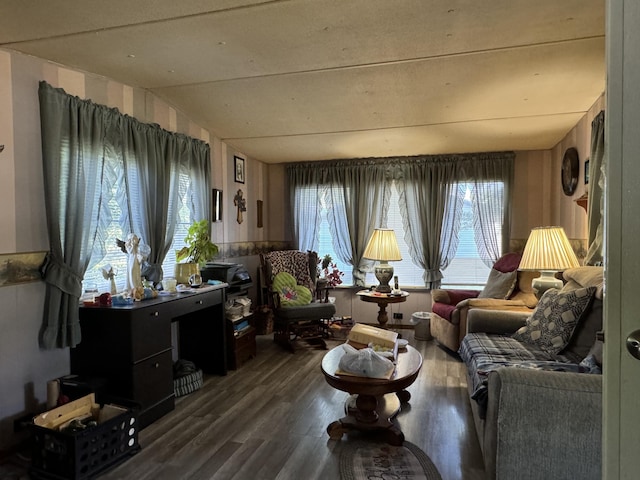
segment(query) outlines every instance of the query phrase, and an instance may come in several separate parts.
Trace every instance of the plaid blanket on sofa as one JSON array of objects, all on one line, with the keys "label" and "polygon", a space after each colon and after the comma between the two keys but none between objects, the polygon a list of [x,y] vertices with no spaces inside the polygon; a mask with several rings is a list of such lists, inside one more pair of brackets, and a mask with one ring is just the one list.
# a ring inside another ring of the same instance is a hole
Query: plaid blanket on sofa
[{"label": "plaid blanket on sofa", "polygon": [[587,369],[573,362],[565,356],[559,355],[552,355],[533,345],[521,342],[506,335],[479,333],[472,333],[466,335],[462,342],[458,353],[466,365],[469,373],[469,378],[472,382],[472,398],[480,405],[482,413],[486,409],[487,399],[487,383],[489,373],[499,368],[509,367],[584,373],[589,373]]}]

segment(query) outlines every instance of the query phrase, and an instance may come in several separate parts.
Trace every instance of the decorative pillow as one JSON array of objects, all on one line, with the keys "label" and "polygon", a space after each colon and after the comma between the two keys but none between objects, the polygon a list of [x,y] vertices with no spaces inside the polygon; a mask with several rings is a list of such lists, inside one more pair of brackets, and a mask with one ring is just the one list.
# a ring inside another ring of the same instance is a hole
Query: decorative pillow
[{"label": "decorative pillow", "polygon": [[596,340],[589,352],[588,356],[592,356],[598,367],[602,368],[603,360],[603,337],[604,333],[605,332],[601,331],[596,334]]},{"label": "decorative pillow", "polygon": [[596,338],[597,331],[602,330],[603,320],[603,301],[597,298],[597,290],[592,302],[588,309],[584,314],[576,327],[568,344],[562,354],[571,358],[571,356],[578,361],[584,359],[590,352]]},{"label": "decorative pillow", "polygon": [[478,296],[478,298],[508,299],[516,286],[517,276],[517,270],[510,272],[506,272],[504,273],[492,268],[489,277],[485,286]]},{"label": "decorative pillow", "polygon": [[304,286],[298,285],[295,278],[287,272],[280,272],[275,277],[273,283],[273,290],[279,294],[280,298],[280,302],[283,307],[290,306],[299,306],[309,304],[312,298],[310,290]]},{"label": "decorative pillow", "polygon": [[547,290],[542,297],[533,313],[526,321],[526,325],[514,333],[512,337],[516,340],[534,345],[551,354],[555,355],[565,348],[571,337],[578,322],[589,306],[596,290],[595,286],[565,292],[561,292],[556,289]]}]

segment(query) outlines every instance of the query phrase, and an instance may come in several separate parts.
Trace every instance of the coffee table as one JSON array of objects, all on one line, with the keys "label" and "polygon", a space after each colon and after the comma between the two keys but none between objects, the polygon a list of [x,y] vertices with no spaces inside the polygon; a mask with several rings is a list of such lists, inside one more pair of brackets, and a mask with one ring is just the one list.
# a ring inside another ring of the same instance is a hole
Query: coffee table
[{"label": "coffee table", "polygon": [[345,352],[341,345],[329,351],[323,358],[321,368],[328,384],[339,390],[347,392],[355,396],[355,403],[352,396],[348,399],[345,407],[346,416],[330,424],[326,429],[331,439],[339,440],[343,434],[352,429],[367,431],[385,431],[387,442],[393,445],[401,445],[404,441],[404,435],[398,427],[391,421],[399,411],[402,403],[408,403],[412,395],[406,390],[415,380],[422,365],[422,355],[410,345],[399,351],[395,370],[390,379],[378,379],[346,375],[336,375],[340,359]]}]

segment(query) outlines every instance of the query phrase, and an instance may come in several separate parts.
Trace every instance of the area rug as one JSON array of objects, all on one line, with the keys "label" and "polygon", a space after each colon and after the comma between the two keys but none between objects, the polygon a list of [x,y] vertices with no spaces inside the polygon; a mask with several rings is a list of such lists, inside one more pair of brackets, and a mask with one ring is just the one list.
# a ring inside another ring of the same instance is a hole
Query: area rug
[{"label": "area rug", "polygon": [[405,441],[402,446],[393,446],[381,443],[358,442],[345,446],[340,455],[340,468],[341,480],[361,480],[384,479],[411,480],[442,480],[439,472],[427,455],[417,446],[409,442]]}]

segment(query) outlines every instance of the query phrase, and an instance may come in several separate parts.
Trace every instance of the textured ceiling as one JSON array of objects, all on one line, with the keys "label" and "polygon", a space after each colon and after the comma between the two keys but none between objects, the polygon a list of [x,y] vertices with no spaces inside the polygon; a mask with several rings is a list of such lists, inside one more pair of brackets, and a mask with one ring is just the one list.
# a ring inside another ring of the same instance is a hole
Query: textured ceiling
[{"label": "textured ceiling", "polygon": [[104,76],[137,87],[148,89],[233,147],[254,158],[269,163],[322,159],[511,150],[549,149],[559,142],[603,93],[605,86],[605,0],[271,0],[108,0],[3,0],[0,6],[0,46]]}]

